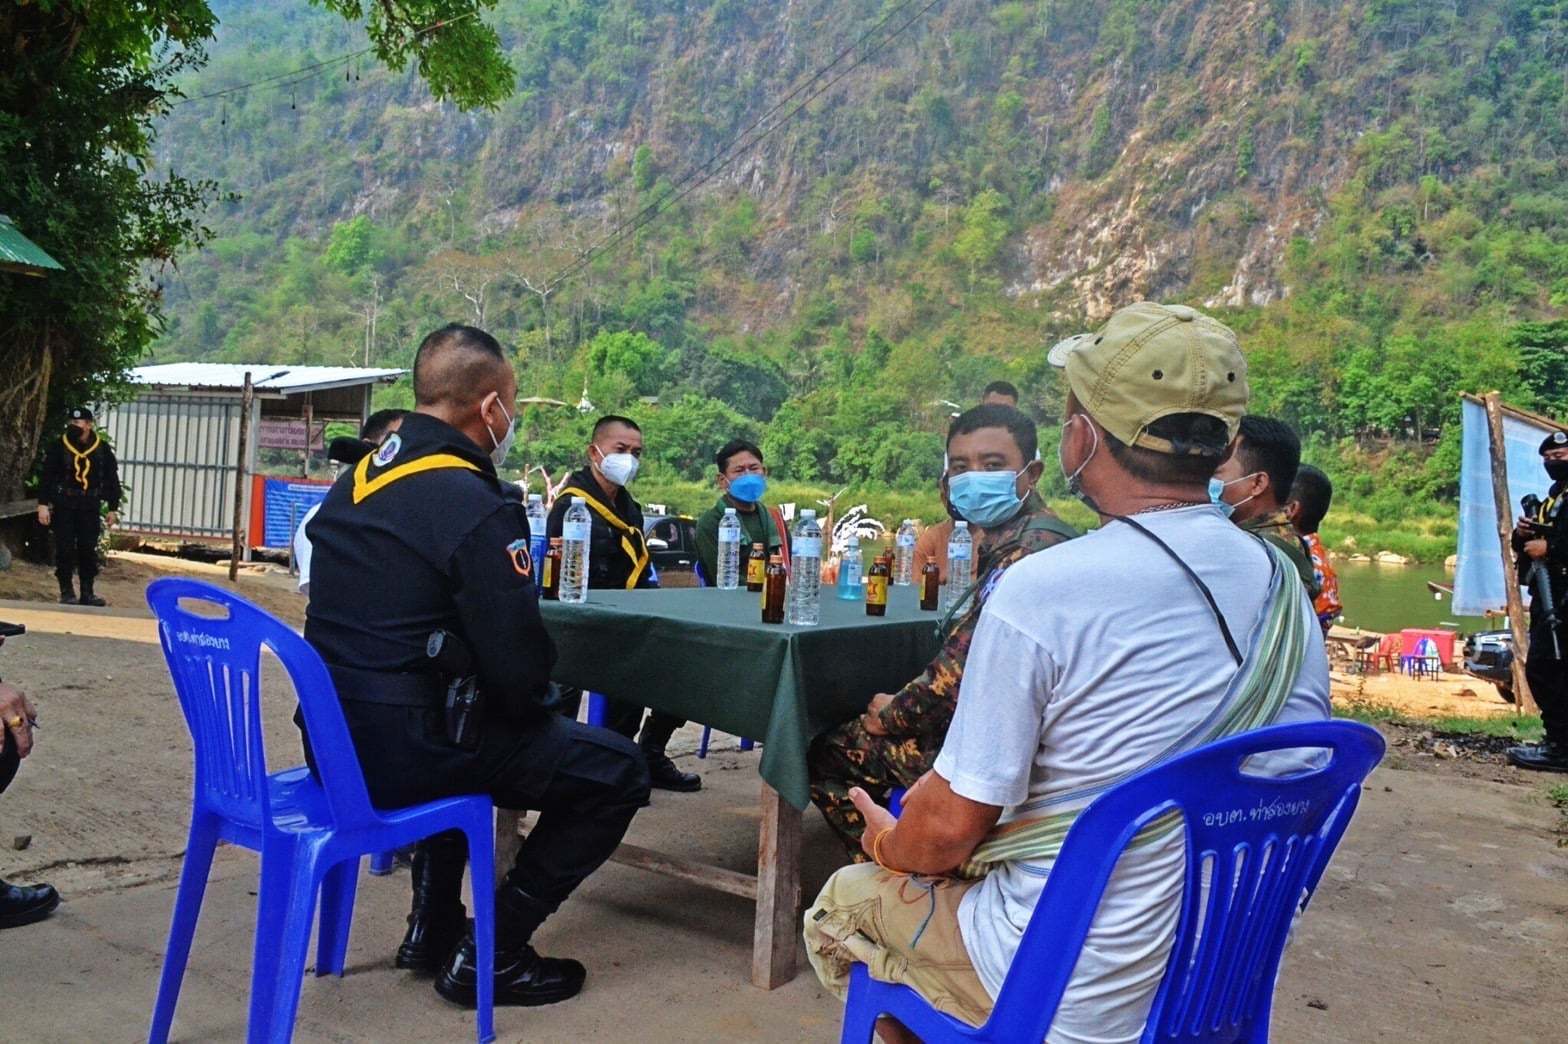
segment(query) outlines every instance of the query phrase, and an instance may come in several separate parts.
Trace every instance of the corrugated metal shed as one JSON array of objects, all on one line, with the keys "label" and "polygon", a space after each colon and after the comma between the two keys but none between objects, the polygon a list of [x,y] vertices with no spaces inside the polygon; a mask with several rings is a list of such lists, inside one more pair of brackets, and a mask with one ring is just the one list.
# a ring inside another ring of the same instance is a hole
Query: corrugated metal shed
[{"label": "corrugated metal shed", "polygon": [[42,275],[48,270],[63,270],[63,266],[19,231],[9,217],[0,213],[0,269],[31,275]]},{"label": "corrugated metal shed", "polygon": [[133,383],[171,390],[176,389],[238,392],[243,386],[245,372],[251,373],[253,387],[258,391],[278,392],[287,395],[377,383],[392,383],[408,371],[401,369],[313,366],[291,366],[275,364],[172,363],[139,367],[130,371],[129,380]]}]

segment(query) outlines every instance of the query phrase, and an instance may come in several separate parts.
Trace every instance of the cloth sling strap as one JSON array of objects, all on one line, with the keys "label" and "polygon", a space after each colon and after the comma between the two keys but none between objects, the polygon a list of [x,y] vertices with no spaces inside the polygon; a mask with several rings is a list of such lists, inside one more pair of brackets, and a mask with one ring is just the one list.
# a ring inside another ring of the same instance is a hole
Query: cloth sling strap
[{"label": "cloth sling strap", "polygon": [[72,456],[73,476],[84,492],[89,489],[89,478],[92,466],[90,456],[101,444],[101,438],[95,432],[93,442],[84,450],[79,451],[72,445],[68,434],[62,436],[62,443]]},{"label": "cloth sling strap", "polygon": [[[1145,763],[1104,782],[1034,799],[1016,808],[1017,818],[995,826],[956,873],[963,878],[983,877],[1004,862],[1045,863],[1056,857],[1076,816],[1101,794],[1137,773],[1216,740],[1268,725],[1277,718],[1298,678],[1317,620],[1306,603],[1296,570],[1282,550],[1260,540],[1271,560],[1272,570],[1264,611],[1247,653],[1222,698],[1209,715]],[[1180,813],[1174,811],[1151,822],[1136,835],[1128,847],[1139,847],[1167,837],[1180,826]]]},{"label": "cloth sling strap", "polygon": [[435,454],[418,458],[390,468],[373,478],[369,478],[369,467],[374,454],[362,458],[356,466],[353,475],[352,501],[357,505],[374,493],[403,478],[426,471],[456,468],[479,472],[480,468],[471,462],[451,454]]},{"label": "cloth sling strap", "polygon": [[574,496],[583,498],[586,504],[620,534],[622,549],[634,565],[625,584],[627,590],[634,589],[651,561],[643,533],[623,520],[591,494],[576,487],[566,487],[557,496]]}]

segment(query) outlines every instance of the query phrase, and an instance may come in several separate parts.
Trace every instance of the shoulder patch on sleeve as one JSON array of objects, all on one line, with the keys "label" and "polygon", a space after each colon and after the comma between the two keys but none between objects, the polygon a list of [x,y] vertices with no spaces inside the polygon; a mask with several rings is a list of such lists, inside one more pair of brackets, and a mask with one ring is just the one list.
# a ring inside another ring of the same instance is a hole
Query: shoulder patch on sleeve
[{"label": "shoulder patch on sleeve", "polygon": [[513,570],[519,575],[529,579],[533,576],[533,564],[529,548],[529,541],[522,539],[517,539],[508,544],[506,548],[506,554]]}]

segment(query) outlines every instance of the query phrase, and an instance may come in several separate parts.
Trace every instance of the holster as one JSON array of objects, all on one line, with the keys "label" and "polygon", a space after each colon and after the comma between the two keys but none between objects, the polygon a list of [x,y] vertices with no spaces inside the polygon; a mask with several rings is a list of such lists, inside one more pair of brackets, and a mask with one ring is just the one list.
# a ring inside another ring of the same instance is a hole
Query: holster
[{"label": "holster", "polygon": [[483,710],[482,697],[478,689],[478,680],[471,653],[459,637],[448,631],[440,629],[432,632],[427,641],[427,656],[445,681],[444,712],[445,729],[448,741],[460,749],[471,751],[477,749],[480,743]]}]

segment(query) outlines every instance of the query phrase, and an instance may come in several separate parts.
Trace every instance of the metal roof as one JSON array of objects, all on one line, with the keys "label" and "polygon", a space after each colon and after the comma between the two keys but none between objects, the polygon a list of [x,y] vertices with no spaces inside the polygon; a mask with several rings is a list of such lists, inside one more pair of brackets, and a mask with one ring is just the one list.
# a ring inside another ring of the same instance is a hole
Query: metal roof
[{"label": "metal roof", "polygon": [[20,232],[9,217],[0,213],[0,269],[32,275],[42,275],[48,270],[63,270],[63,266],[45,251]]},{"label": "metal roof", "polygon": [[336,388],[378,383],[391,383],[408,371],[402,369],[314,366],[292,366],[276,364],[184,363],[139,366],[129,372],[130,383],[159,387],[227,391],[239,391],[243,386],[245,373],[251,373],[253,389],[291,395]]}]

